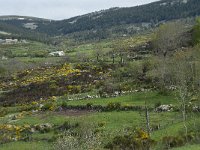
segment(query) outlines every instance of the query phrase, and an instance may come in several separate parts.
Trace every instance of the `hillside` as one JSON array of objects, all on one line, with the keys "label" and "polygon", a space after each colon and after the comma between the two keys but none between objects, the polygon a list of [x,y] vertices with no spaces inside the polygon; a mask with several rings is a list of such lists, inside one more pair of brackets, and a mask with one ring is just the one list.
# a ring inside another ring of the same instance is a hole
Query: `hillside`
[{"label": "hillside", "polygon": [[[85,15],[79,16],[64,20],[56,21],[38,18],[17,16],[4,16],[0,17],[0,31],[11,32],[15,35],[19,35],[28,38],[32,38],[36,40],[38,36],[42,36],[44,40],[47,36],[64,35],[69,35],[80,40],[95,39],[104,39],[112,36],[116,34],[121,36],[126,35],[132,35],[139,32],[140,33],[146,30],[153,28],[159,24],[163,22],[178,19],[195,17],[200,15],[200,0],[163,0],[156,2],[140,6],[125,8],[113,8],[96,12],[90,13]],[[29,36],[26,34],[29,33]]]},{"label": "hillside", "polygon": [[51,20],[39,18],[22,16],[0,16],[0,38],[4,38],[2,39],[9,38],[27,39],[31,40],[44,42],[48,42],[50,37],[49,35],[45,33],[41,33],[35,30],[43,24],[47,25],[48,24],[52,21]]},{"label": "hillside", "polygon": [[0,150],[199,150],[200,144],[200,76],[200,42],[200,18],[196,17],[200,12],[200,2],[196,0],[165,0],[131,8],[114,8],[58,21],[24,16],[0,16]]},{"label": "hillside", "polygon": [[[177,19],[190,17],[194,17],[200,14],[200,1],[198,0],[163,0],[161,1],[152,3],[145,5],[127,8],[112,8],[108,10],[101,11],[88,14],[81,16],[76,17],[65,20],[60,21],[51,23],[49,26],[45,26],[45,29],[49,27],[58,31],[61,33],[66,34],[75,32],[79,31],[92,30],[96,30],[108,28],[115,26],[131,24],[146,23],[147,23],[147,26],[155,25],[160,22],[163,21],[168,21],[173,19]],[[43,27],[42,27],[38,29],[42,32]]]}]

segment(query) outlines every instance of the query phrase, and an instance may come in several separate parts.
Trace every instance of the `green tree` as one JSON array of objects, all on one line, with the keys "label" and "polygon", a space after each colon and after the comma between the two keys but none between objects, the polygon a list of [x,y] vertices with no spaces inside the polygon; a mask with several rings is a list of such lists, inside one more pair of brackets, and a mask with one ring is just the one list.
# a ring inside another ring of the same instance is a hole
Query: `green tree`
[{"label": "green tree", "polygon": [[197,44],[200,43],[200,18],[198,18],[197,17],[196,24],[193,28],[193,44]]}]

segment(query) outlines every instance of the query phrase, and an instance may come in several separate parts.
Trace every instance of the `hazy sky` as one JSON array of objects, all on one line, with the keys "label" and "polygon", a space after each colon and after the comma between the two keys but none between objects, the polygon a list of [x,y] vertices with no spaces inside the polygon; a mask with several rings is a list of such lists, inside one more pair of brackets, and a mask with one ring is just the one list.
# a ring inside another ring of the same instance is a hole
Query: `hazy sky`
[{"label": "hazy sky", "polygon": [[0,0],[0,15],[17,15],[32,16],[51,19],[66,19],[75,16],[80,15],[99,10],[106,9],[112,7],[129,7],[143,4],[152,2],[157,0]]}]

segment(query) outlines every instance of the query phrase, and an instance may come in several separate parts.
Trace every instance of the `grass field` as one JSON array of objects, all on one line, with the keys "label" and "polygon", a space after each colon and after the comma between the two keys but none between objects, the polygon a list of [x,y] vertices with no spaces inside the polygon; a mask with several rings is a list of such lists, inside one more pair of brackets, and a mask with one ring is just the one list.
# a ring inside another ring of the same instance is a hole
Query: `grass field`
[{"label": "grass field", "polygon": [[[157,92],[145,92],[147,93],[141,92],[137,92],[135,93],[129,94],[122,96],[114,98],[102,98],[98,99],[86,100],[72,101],[66,102],[70,105],[85,105],[89,103],[93,104],[94,105],[100,105],[104,106],[110,103],[121,103],[122,106],[130,105],[137,106],[144,106],[146,101],[149,106],[153,107],[155,104],[160,102],[162,104],[177,104],[178,102],[174,96],[173,95],[165,96],[161,95]],[[60,99],[61,101],[65,101],[66,100],[61,97]]]},{"label": "grass field", "polygon": [[[52,124],[55,128],[67,121],[73,124],[78,123],[82,126],[86,125],[97,128],[101,130],[103,134],[103,143],[107,143],[109,136],[109,140],[116,135],[123,134],[124,130],[134,128],[146,128],[145,119],[145,111],[121,111],[99,112],[81,112],[77,110],[78,114],[74,114],[67,110],[60,112],[49,111],[33,113],[29,112],[25,114],[22,118],[15,120],[10,119],[10,115],[18,114],[21,106],[17,106],[15,107],[9,107],[10,112],[11,113],[0,119],[0,124],[4,124],[7,123],[20,126],[27,125],[32,125],[48,123]],[[172,104],[177,105],[177,102],[174,96],[164,96],[160,95],[156,92],[139,92],[113,98],[106,98],[89,100],[73,101],[69,101],[68,104],[73,105],[85,105],[88,103],[92,103],[95,105],[102,105],[104,106],[111,102],[119,102],[123,105],[132,105],[139,106],[144,105],[145,101],[147,101],[149,106],[154,107],[155,103],[160,102],[163,104]],[[154,126],[159,124],[160,129],[151,133],[152,139],[159,140],[164,136],[170,135],[176,135],[184,128],[181,122],[181,112],[167,112],[157,113],[152,111],[149,115],[150,115],[150,125]],[[40,150],[47,149],[52,149],[52,142],[47,142],[58,134],[53,131],[46,133],[40,133],[36,132],[31,135],[33,141],[28,142],[24,142],[20,141],[1,145],[0,149],[5,150],[13,150],[16,146],[19,150],[34,149]],[[198,145],[184,146],[184,150],[192,150],[198,147]],[[56,103],[61,103],[65,99],[61,98]],[[103,124],[103,126],[99,127],[99,124]],[[182,149],[180,148],[175,150]]]}]

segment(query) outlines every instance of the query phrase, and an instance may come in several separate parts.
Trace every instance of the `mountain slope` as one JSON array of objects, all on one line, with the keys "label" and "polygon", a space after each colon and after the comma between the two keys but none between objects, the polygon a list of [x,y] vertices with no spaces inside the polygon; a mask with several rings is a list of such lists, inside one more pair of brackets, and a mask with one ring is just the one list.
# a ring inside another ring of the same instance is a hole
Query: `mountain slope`
[{"label": "mountain slope", "polygon": [[49,34],[48,36],[46,33],[37,31],[37,28],[42,25],[47,25],[51,23],[51,20],[39,18],[32,17],[18,16],[0,16],[0,38],[22,38],[39,41],[48,41]]},{"label": "mountain slope", "polygon": [[193,17],[199,15],[200,15],[200,1],[198,0],[164,0],[140,6],[139,6],[127,8],[113,8],[108,10],[97,12],[92,13],[81,16],[76,17],[65,20],[54,22],[53,22],[47,26],[39,27],[38,30],[43,31],[44,28],[48,29],[49,28],[53,29],[51,30],[53,31],[57,30],[57,33],[67,34],[79,31],[91,30],[95,30],[109,28],[118,25],[134,24],[139,23],[143,23],[143,22],[155,24],[161,21],[168,21],[168,20],[184,18],[189,17]]},{"label": "mountain slope", "polygon": [[[90,13],[85,15],[79,16],[64,20],[56,21],[38,18],[29,17],[13,16],[0,17],[0,31],[11,32],[18,35],[22,35],[26,37],[29,33],[29,35],[37,36],[37,34],[42,35],[47,35],[51,36],[60,35],[65,35],[80,32],[84,32],[81,34],[96,34],[96,36],[100,36],[105,37],[102,33],[106,34],[110,28],[117,27],[121,27],[114,30],[122,30],[127,29],[127,25],[147,24],[143,26],[152,27],[156,25],[161,22],[170,20],[190,17],[194,17],[200,15],[200,0],[163,0],[161,1],[155,2],[148,4],[134,7],[126,8],[113,8],[106,10]],[[137,31],[138,30],[137,26],[133,28]],[[78,37],[79,35],[74,34]],[[127,31],[122,32],[126,33]]]}]

